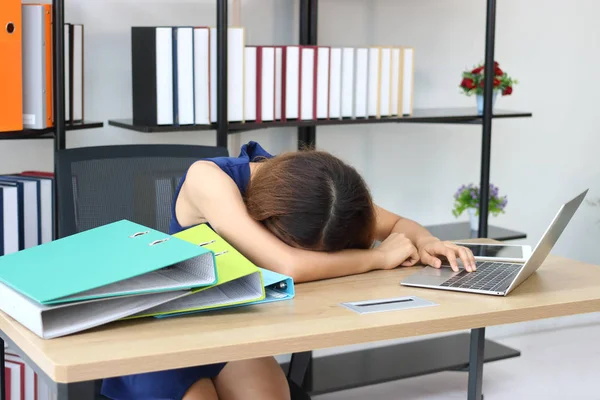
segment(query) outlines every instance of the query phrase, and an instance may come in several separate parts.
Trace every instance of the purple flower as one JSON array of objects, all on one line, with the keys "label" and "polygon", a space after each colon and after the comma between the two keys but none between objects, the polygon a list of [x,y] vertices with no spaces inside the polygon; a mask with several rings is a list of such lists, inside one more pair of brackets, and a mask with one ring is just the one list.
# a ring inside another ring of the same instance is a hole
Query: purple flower
[{"label": "purple flower", "polygon": [[476,194],[473,190],[471,193],[471,197],[474,201],[477,197]]}]

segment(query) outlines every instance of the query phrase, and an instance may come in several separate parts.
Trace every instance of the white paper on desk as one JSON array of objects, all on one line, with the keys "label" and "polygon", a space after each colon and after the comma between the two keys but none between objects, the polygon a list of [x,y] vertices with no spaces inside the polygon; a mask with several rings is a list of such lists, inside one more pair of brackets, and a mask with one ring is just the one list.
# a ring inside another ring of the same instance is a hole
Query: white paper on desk
[{"label": "white paper on desk", "polygon": [[196,309],[209,308],[213,308],[240,302],[258,300],[262,295],[262,285],[260,271],[244,276],[244,277],[202,290],[196,293],[191,294],[157,306],[139,313],[136,315],[143,316],[153,314],[190,311]]},{"label": "white paper on desk", "polygon": [[191,291],[176,291],[129,296],[62,304],[50,306],[42,305],[24,296],[0,282],[0,309],[37,335],[44,339],[51,339],[79,332],[130,316],[144,310],[189,294]]}]

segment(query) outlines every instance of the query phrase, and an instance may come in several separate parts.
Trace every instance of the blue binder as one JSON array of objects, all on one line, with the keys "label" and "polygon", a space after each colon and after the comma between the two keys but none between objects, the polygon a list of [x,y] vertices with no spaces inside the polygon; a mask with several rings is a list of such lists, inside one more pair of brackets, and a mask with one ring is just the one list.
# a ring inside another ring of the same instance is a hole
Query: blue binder
[{"label": "blue binder", "polygon": [[295,297],[295,291],[293,279],[291,277],[268,270],[259,267],[262,275],[266,295],[264,299],[242,304],[232,305],[208,309],[210,310],[203,310],[155,316],[155,318],[166,318],[209,311],[262,304],[280,301],[289,300]]}]

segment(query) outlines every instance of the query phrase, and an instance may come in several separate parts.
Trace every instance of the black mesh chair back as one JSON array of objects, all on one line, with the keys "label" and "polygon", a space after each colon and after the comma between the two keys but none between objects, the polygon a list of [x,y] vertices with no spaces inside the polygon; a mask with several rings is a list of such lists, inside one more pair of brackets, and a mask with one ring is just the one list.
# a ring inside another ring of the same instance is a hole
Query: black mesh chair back
[{"label": "black mesh chair back", "polygon": [[[205,158],[228,156],[228,149],[217,147],[178,145],[118,145],[80,148],[62,150],[56,153],[56,163],[58,208],[59,237],[64,237],[116,221],[126,219],[163,232],[168,233],[171,217],[173,196],[178,183],[191,164],[200,159]],[[289,378],[289,383],[292,400],[310,400],[310,396]],[[95,395],[100,398],[101,381],[95,381]]]},{"label": "black mesh chair back", "polygon": [[202,158],[228,156],[227,149],[219,147],[180,145],[116,145],[68,149],[57,152],[57,184],[59,237],[63,237],[123,219],[127,219],[168,234],[173,196],[178,183],[191,164]]}]

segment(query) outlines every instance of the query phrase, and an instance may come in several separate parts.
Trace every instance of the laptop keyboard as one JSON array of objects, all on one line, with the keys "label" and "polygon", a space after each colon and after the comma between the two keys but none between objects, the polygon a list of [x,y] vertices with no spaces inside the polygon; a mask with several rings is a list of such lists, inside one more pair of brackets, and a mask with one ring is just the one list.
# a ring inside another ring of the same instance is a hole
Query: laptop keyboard
[{"label": "laptop keyboard", "polygon": [[441,284],[440,286],[447,287],[461,288],[488,291],[502,291],[507,289],[514,278],[523,266],[522,264],[482,261],[476,261],[477,270],[473,272],[468,272],[464,270]]}]

